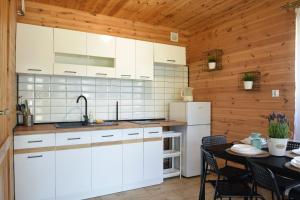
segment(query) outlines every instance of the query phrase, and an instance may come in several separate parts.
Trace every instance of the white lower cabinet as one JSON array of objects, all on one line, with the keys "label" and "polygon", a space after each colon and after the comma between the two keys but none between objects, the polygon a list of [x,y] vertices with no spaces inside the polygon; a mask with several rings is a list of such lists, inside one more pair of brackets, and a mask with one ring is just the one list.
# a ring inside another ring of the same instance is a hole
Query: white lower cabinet
[{"label": "white lower cabinet", "polygon": [[83,198],[85,194],[90,194],[91,190],[91,148],[83,148],[79,149],[63,150],[56,151],[56,199],[79,199]]},{"label": "white lower cabinet", "polygon": [[143,133],[143,129],[127,129],[123,131],[123,140],[124,138],[123,145],[123,190],[128,190],[138,188],[143,186]]},{"label": "white lower cabinet", "polygon": [[163,147],[162,132],[162,128],[145,128],[144,131],[144,180],[146,185],[150,185],[159,184],[163,182]]},{"label": "white lower cabinet", "polygon": [[122,134],[120,130],[114,130],[112,131],[101,131],[93,133],[92,136],[93,147],[92,148],[92,189],[93,195],[98,196],[122,191],[122,140]]},{"label": "white lower cabinet", "polygon": [[55,199],[55,153],[53,150],[48,152],[33,153],[23,154],[15,154],[14,157],[15,182],[15,200],[51,200]]}]

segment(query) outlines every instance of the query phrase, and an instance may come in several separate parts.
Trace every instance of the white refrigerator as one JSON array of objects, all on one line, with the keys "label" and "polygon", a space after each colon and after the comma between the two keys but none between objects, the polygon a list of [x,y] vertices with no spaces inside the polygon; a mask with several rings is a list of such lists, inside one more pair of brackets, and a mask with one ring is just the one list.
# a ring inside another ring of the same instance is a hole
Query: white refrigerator
[{"label": "white refrigerator", "polygon": [[170,104],[170,120],[175,120],[187,122],[187,126],[183,126],[173,127],[172,130],[178,131],[182,133],[182,153],[183,151],[182,160],[182,176],[189,177],[196,176],[200,175],[201,169],[201,153],[200,149],[202,142],[203,137],[211,135],[211,102],[174,102]]}]

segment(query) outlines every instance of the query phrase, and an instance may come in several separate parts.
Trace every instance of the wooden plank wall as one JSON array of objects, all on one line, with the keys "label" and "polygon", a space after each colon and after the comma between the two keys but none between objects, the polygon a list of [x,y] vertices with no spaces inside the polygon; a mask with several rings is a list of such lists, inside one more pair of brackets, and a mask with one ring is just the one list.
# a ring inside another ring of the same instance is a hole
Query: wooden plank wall
[{"label": "wooden plank wall", "polygon": [[[38,25],[42,25],[52,27],[56,27],[76,30],[117,36],[142,40],[186,46],[189,34],[187,31],[182,31],[177,29],[143,23],[98,14],[94,15],[87,12],[55,6],[34,2],[26,1],[26,12],[25,16],[19,16],[17,20],[19,22]],[[179,43],[170,42],[170,33],[171,31],[179,33]]]},{"label": "wooden plank wall", "polygon": [[[280,111],[286,113],[290,119],[291,124],[293,124],[295,91],[294,51],[295,45],[295,16],[294,11],[287,11],[280,8],[286,1],[282,0],[266,0],[262,1],[256,1],[256,4],[244,8],[237,12],[224,15],[219,21],[207,20],[207,25],[200,28],[198,32],[190,38],[190,42],[188,46],[189,80],[190,86],[194,88],[195,100],[212,102],[212,134],[224,133],[228,134],[229,139],[241,139],[246,137],[250,132],[257,131],[267,135],[267,121],[265,117],[272,111]],[[249,92],[238,90],[238,73],[255,70],[262,72],[261,90],[256,92],[253,91]],[[223,49],[224,53],[223,58],[223,70],[212,72],[202,72],[202,57],[203,52],[216,48]],[[271,89],[280,89],[280,98],[271,98]]]},{"label": "wooden plank wall", "polygon": [[0,110],[8,109],[10,114],[4,115],[0,115],[0,200],[10,200],[14,199],[13,174],[13,144],[12,146],[13,129],[15,126],[16,114],[16,85],[15,62],[15,49],[16,5],[16,0],[1,0],[0,3],[0,72],[1,76],[0,81]]}]

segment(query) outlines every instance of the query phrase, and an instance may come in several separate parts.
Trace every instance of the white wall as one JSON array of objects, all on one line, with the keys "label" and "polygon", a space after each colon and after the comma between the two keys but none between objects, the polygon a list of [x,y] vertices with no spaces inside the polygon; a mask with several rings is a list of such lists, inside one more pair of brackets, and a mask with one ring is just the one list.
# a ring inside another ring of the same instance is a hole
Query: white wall
[{"label": "white wall", "polygon": [[65,121],[76,121],[80,120],[84,112],[84,104],[76,104],[77,97],[82,94],[88,98],[88,113],[92,112],[94,116],[99,119],[110,120],[115,120],[115,103],[119,100],[119,119],[133,119],[156,118],[168,118],[168,102],[180,100],[180,90],[184,87],[188,85],[188,76],[187,67],[179,66],[155,66],[155,74],[154,81],[123,80],[117,79],[91,78],[81,77],[54,76],[32,75],[19,75],[19,98],[21,95],[21,100],[28,99],[33,114],[35,115],[35,123]]}]

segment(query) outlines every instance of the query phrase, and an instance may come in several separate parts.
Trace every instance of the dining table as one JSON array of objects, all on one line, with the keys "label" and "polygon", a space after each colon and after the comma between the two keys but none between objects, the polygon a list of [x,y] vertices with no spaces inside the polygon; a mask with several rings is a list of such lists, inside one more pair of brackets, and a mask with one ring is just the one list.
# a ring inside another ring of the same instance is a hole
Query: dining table
[{"label": "dining table", "polygon": [[[291,161],[293,159],[292,158],[285,156],[275,156],[269,155],[271,156],[260,158],[251,158],[254,162],[268,168],[273,171],[273,173],[300,181],[300,172],[293,170],[290,169],[286,167],[285,166],[286,163]],[[234,143],[226,143],[228,144],[224,144],[216,145],[206,148],[207,151],[213,154],[216,158],[220,158],[226,160],[241,164],[246,166],[246,157],[244,156],[228,153],[227,149],[234,145],[232,144]],[[200,193],[199,200],[205,200],[205,180],[203,180],[202,176],[205,172],[205,161],[202,155],[201,162],[202,160],[201,173],[201,178]],[[268,150],[266,149],[262,149],[266,151]]]}]

